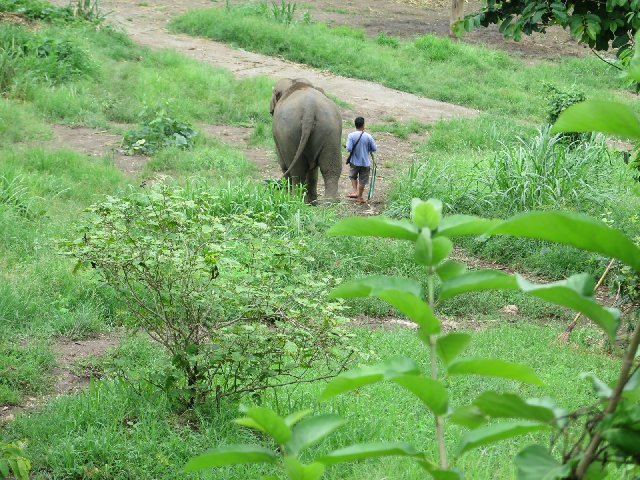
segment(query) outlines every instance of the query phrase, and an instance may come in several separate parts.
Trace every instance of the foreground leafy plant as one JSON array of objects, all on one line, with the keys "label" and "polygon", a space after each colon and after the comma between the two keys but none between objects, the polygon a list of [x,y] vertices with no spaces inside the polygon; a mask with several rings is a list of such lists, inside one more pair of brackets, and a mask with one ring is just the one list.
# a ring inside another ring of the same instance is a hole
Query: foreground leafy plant
[{"label": "foreground leafy plant", "polygon": [[[301,453],[311,446],[321,441],[347,422],[336,415],[328,414],[309,417],[310,410],[295,412],[283,418],[270,409],[262,407],[241,408],[241,412],[247,415],[234,421],[238,424],[270,436],[278,446],[276,451],[255,445],[236,445],[217,448],[190,460],[184,468],[185,472],[193,472],[208,468],[247,463],[256,463],[279,464],[290,480],[316,480],[322,477],[327,466],[340,463],[363,459],[390,456],[421,457],[422,455],[411,446],[403,442],[359,444],[333,451],[318,457],[306,464],[300,460]],[[264,479],[275,479],[275,476],[269,476]]]},{"label": "foreground leafy plant", "polygon": [[[380,381],[391,381],[416,397],[433,416],[438,446],[437,460],[411,449],[411,455],[434,478],[461,479],[461,473],[452,468],[444,435],[444,424],[449,421],[471,429],[460,440],[456,452],[457,457],[478,447],[536,431],[566,431],[568,414],[550,399],[522,398],[516,393],[485,391],[470,404],[453,408],[444,380],[453,381],[458,375],[477,375],[503,378],[526,384],[540,385],[542,381],[530,367],[493,358],[465,358],[460,356],[472,339],[470,334],[459,332],[443,334],[439,320],[434,313],[438,302],[468,292],[498,290],[519,290],[531,296],[579,311],[599,326],[613,340],[619,323],[619,311],[598,305],[593,296],[593,280],[586,274],[575,275],[566,280],[545,284],[535,284],[522,277],[495,270],[466,271],[465,265],[447,258],[453,249],[452,238],[471,235],[503,235],[536,238],[568,244],[618,258],[640,271],[640,249],[622,234],[602,223],[581,215],[551,212],[534,212],[518,215],[504,221],[461,215],[442,218],[442,203],[433,199],[426,202],[416,199],[412,202],[412,221],[400,221],[382,217],[354,217],[341,220],[329,230],[328,235],[371,236],[410,241],[414,246],[416,262],[425,268],[427,289],[424,295],[420,283],[409,278],[376,276],[351,281],[334,289],[330,295],[335,298],[376,297],[385,301],[418,325],[417,335],[427,348],[430,361],[430,370],[424,373],[411,358],[399,357],[378,365],[359,368],[340,375],[329,383],[321,395],[323,401]],[[519,478],[542,478],[526,473],[533,467],[539,475],[541,461],[549,468],[546,474],[557,468],[561,478],[575,469],[579,459],[572,455],[562,464],[547,453],[541,457],[541,447],[531,447],[518,457]],[[628,370],[621,373],[621,384],[636,394],[638,385],[631,380]]]},{"label": "foreground leafy plant", "polygon": [[31,467],[31,463],[24,455],[22,450],[25,446],[20,443],[4,443],[0,442],[0,479],[9,479],[11,474],[16,480],[28,480]]}]

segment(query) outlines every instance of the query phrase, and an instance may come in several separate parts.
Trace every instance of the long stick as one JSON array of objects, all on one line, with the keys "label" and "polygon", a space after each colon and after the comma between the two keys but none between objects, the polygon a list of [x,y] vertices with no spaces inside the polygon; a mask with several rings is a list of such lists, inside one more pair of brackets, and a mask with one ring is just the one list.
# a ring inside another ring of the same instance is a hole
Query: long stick
[{"label": "long stick", "polygon": [[[558,340],[563,342],[567,342],[572,331],[575,327],[578,321],[582,314],[581,313],[577,313],[571,323],[566,327],[565,331],[558,336]],[[598,281],[594,289],[594,292],[600,287],[604,280],[614,263],[615,259],[611,259],[605,270]]]},{"label": "long stick", "polygon": [[377,171],[377,167],[373,153],[371,153],[372,163],[372,168],[371,172],[372,172],[369,190],[368,197],[367,201],[370,201],[372,199],[374,192],[376,176]]}]

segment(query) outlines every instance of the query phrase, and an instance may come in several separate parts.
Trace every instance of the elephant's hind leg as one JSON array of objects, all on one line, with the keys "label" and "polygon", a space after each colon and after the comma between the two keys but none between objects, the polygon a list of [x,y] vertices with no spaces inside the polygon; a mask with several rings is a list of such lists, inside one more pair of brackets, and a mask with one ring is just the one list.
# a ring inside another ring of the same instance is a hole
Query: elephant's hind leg
[{"label": "elephant's hind leg", "polygon": [[306,181],[306,185],[307,189],[305,197],[305,202],[311,204],[317,204],[317,193],[318,171],[318,167],[311,169],[307,172]]}]

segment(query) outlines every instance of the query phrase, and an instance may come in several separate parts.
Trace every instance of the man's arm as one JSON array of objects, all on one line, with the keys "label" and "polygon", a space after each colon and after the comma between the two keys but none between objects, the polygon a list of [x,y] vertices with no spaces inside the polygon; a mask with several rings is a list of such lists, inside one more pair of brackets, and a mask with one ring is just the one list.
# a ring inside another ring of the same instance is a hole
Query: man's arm
[{"label": "man's arm", "polygon": [[371,135],[369,135],[369,140],[370,138],[369,145],[369,152],[373,152],[377,151],[377,146],[375,142],[375,141]]},{"label": "man's arm", "polygon": [[352,135],[348,135],[346,145],[346,149],[349,153],[350,152],[352,151],[353,143],[351,136]]}]

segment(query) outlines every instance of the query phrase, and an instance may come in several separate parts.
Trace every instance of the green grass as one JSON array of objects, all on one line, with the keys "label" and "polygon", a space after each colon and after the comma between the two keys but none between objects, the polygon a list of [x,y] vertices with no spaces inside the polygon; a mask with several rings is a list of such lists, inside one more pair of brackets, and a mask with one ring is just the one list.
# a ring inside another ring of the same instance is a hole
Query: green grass
[{"label": "green grass", "polygon": [[323,24],[296,24],[285,26],[269,20],[262,5],[246,4],[229,9],[212,9],[191,11],[175,19],[170,26],[176,31],[207,37],[266,54],[280,56],[341,75],[375,81],[393,88],[444,101],[473,107],[499,114],[540,118],[544,117],[543,82],[549,82],[567,88],[574,83],[587,92],[588,96],[609,97],[613,95],[611,90],[623,87],[610,67],[595,58],[567,59],[561,63],[541,62],[531,65],[502,52],[429,35],[416,38],[413,42],[399,41],[398,46],[386,45],[366,37],[362,31],[345,26],[330,28]]},{"label": "green grass", "polygon": [[2,98],[0,98],[0,144],[7,145],[18,142],[25,142],[29,141],[34,142],[50,138],[51,134],[50,129],[45,123],[39,114],[30,106]]},{"label": "green grass", "polygon": [[[261,442],[253,434],[229,423],[238,414],[234,402],[225,403],[219,412],[211,404],[182,415],[172,413],[165,401],[147,387],[134,388],[116,379],[95,383],[85,392],[53,401],[39,413],[19,418],[4,428],[3,434],[10,440],[23,439],[28,441],[27,454],[34,464],[35,478],[75,478],[92,472],[95,478],[218,478],[233,479],[256,478],[271,471],[264,467],[238,467],[213,470],[191,477],[180,475],[178,470],[190,457],[214,446],[234,443]],[[466,356],[490,356],[532,364],[545,383],[544,387],[522,386],[511,382],[481,378],[453,378],[448,382],[454,406],[468,403],[485,388],[519,392],[523,396],[552,396],[564,407],[571,409],[596,401],[588,382],[576,379],[577,371],[592,371],[609,382],[615,378],[616,362],[596,351],[554,343],[555,331],[534,325],[517,324],[477,332]],[[384,384],[362,388],[356,393],[342,396],[331,402],[318,405],[314,399],[322,387],[322,383],[278,391],[277,401],[272,392],[263,397],[264,405],[277,408],[284,412],[312,405],[315,411],[336,413],[348,419],[348,424],[310,453],[317,454],[358,441],[405,440],[433,455],[436,450],[433,429],[433,419],[414,399],[403,394],[395,386]],[[475,479],[513,478],[512,458],[522,446],[535,440],[545,443],[544,436],[529,436],[467,453],[455,464]],[[397,355],[410,355],[426,368],[425,349],[413,334],[403,329],[390,332],[358,329],[355,336],[358,346],[382,359]],[[423,473],[409,461],[393,459],[330,467],[327,479],[403,478],[412,479],[423,478]],[[139,339],[128,342],[98,367],[108,377],[124,366],[130,373],[159,366],[156,348]],[[445,434],[451,454],[463,429],[449,424]]]}]

